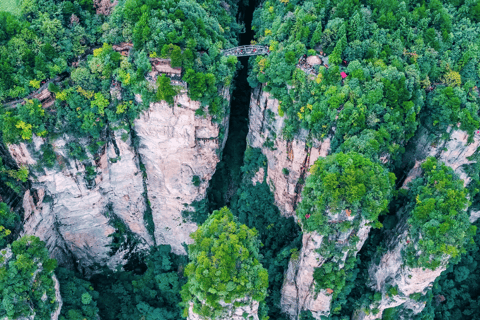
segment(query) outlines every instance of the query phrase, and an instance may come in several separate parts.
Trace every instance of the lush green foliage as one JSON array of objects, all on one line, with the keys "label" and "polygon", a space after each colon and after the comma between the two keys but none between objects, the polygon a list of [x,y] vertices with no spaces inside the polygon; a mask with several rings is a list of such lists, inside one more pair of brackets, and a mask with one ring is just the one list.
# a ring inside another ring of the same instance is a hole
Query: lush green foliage
[{"label": "lush green foliage", "polygon": [[[28,316],[35,313],[35,318],[46,320],[51,318],[50,314],[57,306],[55,294],[54,282],[52,278],[53,272],[56,267],[56,260],[49,259],[47,250],[44,243],[34,236],[25,236],[11,243],[11,248],[12,257],[6,261],[6,257],[7,253],[10,249],[4,249],[0,251],[3,257],[0,257],[0,295],[2,303],[0,305],[0,316],[10,319],[14,319],[24,316]],[[46,299],[41,298],[46,295]]]},{"label": "lush green foliage", "polygon": [[409,193],[411,213],[408,222],[410,226],[409,231],[409,238],[413,240],[406,248],[406,263],[413,267],[425,267],[434,269],[442,264],[446,258],[454,258],[465,251],[465,245],[472,241],[472,237],[476,232],[476,227],[470,224],[466,210],[469,204],[462,180],[458,179],[451,168],[439,162],[435,158],[429,157],[422,165],[423,177],[418,178],[411,183]]},{"label": "lush green foliage", "polygon": [[60,291],[63,303],[59,320],[72,320],[95,319],[99,310],[96,302],[99,298],[99,293],[95,291],[91,283],[76,276],[74,272],[64,268],[60,268],[55,272],[60,283]]},{"label": "lush green foliage", "polygon": [[226,207],[214,212],[198,230],[191,234],[194,243],[188,246],[188,254],[191,261],[185,269],[185,274],[189,279],[182,289],[182,297],[185,307],[184,316],[188,312],[189,302],[193,302],[194,306],[193,311],[201,315],[213,319],[221,317],[225,308],[221,306],[220,301],[231,303],[248,298],[261,302],[265,299],[268,282],[268,273],[259,262],[259,249],[260,243],[257,238],[258,232],[238,223],[231,212]]},{"label": "lush green foliage", "polygon": [[[201,101],[203,105],[208,105],[210,114],[217,120],[222,120],[225,114],[226,101],[218,95],[218,91],[221,87],[230,85],[237,60],[233,57],[228,58],[220,56],[220,49],[237,45],[236,36],[240,28],[235,19],[237,7],[236,2],[231,0],[225,1],[223,6],[219,0],[209,1],[179,0],[159,1],[137,0],[127,0],[121,2],[116,8],[106,24],[102,26],[104,32],[102,39],[108,43],[133,42],[136,50],[148,52],[150,57],[170,58],[173,67],[184,67],[184,79],[189,85],[188,92],[191,99]],[[170,103],[172,95],[164,79],[161,88],[161,93],[157,97]],[[229,6],[229,12],[223,7]]]},{"label": "lush green foliage", "polygon": [[311,173],[306,182],[301,203],[296,211],[305,231],[317,231],[321,234],[328,234],[330,229],[327,223],[328,213],[334,214],[339,213],[343,210],[351,210],[352,215],[359,213],[365,219],[376,225],[381,226],[378,222],[378,216],[386,210],[392,194],[395,178],[393,174],[389,173],[378,164],[373,162],[360,154],[353,152],[345,154],[341,152],[324,158],[319,158],[311,169]]},{"label": "lush green foliage", "polygon": [[0,201],[0,248],[4,248],[7,243],[7,237],[11,234],[11,230],[15,227],[16,222],[20,220],[17,214],[11,211],[8,205]]},{"label": "lush green foliage", "polygon": [[[421,314],[416,317],[417,319],[428,320],[439,319],[437,320],[458,319],[476,319],[480,313],[480,256],[479,252],[480,238],[480,233],[477,233],[474,237],[475,244],[461,259],[458,264],[453,264],[446,270],[442,274],[435,282],[433,288],[427,297],[427,305]],[[479,221],[474,225],[479,227]]]},{"label": "lush green foliage", "polygon": [[[414,133],[419,119],[418,115],[426,103],[426,122],[444,130],[445,125],[458,124],[471,134],[478,125],[478,92],[475,86],[479,81],[478,70],[479,46],[477,36],[479,28],[474,8],[480,7],[461,1],[385,1],[292,0],[288,1],[267,1],[255,12],[254,25],[258,42],[270,46],[270,56],[256,58],[250,82],[255,85],[260,82],[265,84],[265,90],[271,92],[280,102],[280,115],[286,117],[284,136],[291,139],[300,127],[310,129],[314,136],[321,139],[331,134],[334,138],[332,146],[334,150],[340,146],[343,151],[354,150],[376,157],[388,152],[394,160]],[[321,51],[328,56],[329,68],[317,65],[318,75],[309,75],[296,67],[298,59],[305,54],[312,55]],[[342,70],[348,75],[343,82],[339,74]]]},{"label": "lush green foliage", "polygon": [[[0,101],[10,97],[14,98],[22,96],[39,86],[41,80],[52,78],[61,73],[68,70],[68,63],[75,57],[85,52],[86,48],[96,42],[97,28],[101,21],[100,17],[84,9],[78,2],[46,0],[22,0],[20,6],[22,15],[14,16],[6,12],[0,12]],[[79,18],[77,23],[71,23],[72,14]],[[93,7],[93,2],[89,5]]]},{"label": "lush green foliage", "polygon": [[18,14],[20,11],[18,0],[5,0],[0,3],[0,11],[5,11],[9,12],[13,14]]},{"label": "lush green foliage", "polygon": [[159,246],[153,248],[146,258],[146,270],[141,275],[131,271],[115,272],[108,271],[104,274],[93,277],[92,281],[101,298],[97,302],[101,319],[114,320],[149,319],[168,320],[176,320],[181,319],[180,296],[180,289],[184,281],[181,275],[181,266],[185,264],[184,257],[175,256],[171,251],[171,246]]},{"label": "lush green foliage", "polygon": [[169,78],[164,75],[161,76],[157,78],[157,83],[158,87],[156,96],[158,101],[162,100],[166,101],[169,105],[174,103],[173,97],[177,94],[177,92],[171,84],[171,82]]}]

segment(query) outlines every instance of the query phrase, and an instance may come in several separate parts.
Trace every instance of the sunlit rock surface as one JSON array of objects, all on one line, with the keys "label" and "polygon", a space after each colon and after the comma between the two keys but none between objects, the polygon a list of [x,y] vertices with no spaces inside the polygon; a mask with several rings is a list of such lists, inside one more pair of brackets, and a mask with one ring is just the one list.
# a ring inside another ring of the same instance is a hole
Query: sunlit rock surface
[{"label": "sunlit rock surface", "polygon": [[[195,112],[200,106],[198,102],[189,100],[186,94],[182,93],[175,98],[175,107],[163,103],[155,103],[136,120],[131,133],[121,129],[110,132],[105,143],[95,155],[88,154],[88,160],[80,161],[69,159],[67,144],[72,141],[79,142],[83,147],[92,142],[64,135],[51,142],[58,163],[50,170],[40,163],[41,171],[34,173],[31,189],[26,192],[23,198],[25,212],[23,233],[35,235],[46,242],[51,256],[57,259],[60,265],[74,267],[88,275],[95,271],[94,265],[113,267],[125,264],[131,254],[144,250],[155,244],[170,244],[175,253],[186,254],[181,243],[190,241],[189,233],[196,230],[196,225],[182,219],[182,211],[191,209],[190,204],[204,197],[226,139],[228,116],[221,125],[212,123],[211,118],[195,116]],[[34,137],[34,142],[28,145],[23,143],[9,146],[10,153],[18,165],[36,166],[41,160],[41,147],[45,142],[42,138]],[[123,223],[127,231],[120,235],[116,233],[115,221]],[[194,186],[192,179],[196,175],[202,180],[199,186]],[[126,233],[134,238],[126,241]],[[133,136],[137,136],[137,145],[132,140]],[[229,100],[227,89],[223,95]],[[148,218],[149,205],[152,210]],[[112,244],[116,244],[117,248],[112,248]],[[224,133],[220,134],[222,125]]]},{"label": "sunlit rock surface", "polygon": [[[157,244],[170,244],[174,252],[178,254],[186,254],[182,243],[192,243],[189,234],[197,229],[197,225],[182,218],[182,211],[191,210],[190,203],[201,200],[205,197],[208,184],[214,173],[219,160],[219,151],[223,149],[226,138],[221,140],[220,133],[221,125],[212,123],[211,118],[195,116],[195,112],[200,106],[199,102],[191,101],[185,93],[175,97],[175,104],[171,106],[164,102],[155,103],[136,120],[134,129],[139,139],[138,149],[147,177],[146,183],[155,227],[155,238]],[[195,186],[192,181],[194,176],[198,176],[201,181],[199,186]],[[225,90],[224,96],[229,99],[228,90]],[[224,125],[228,124],[228,116],[224,120]]]},{"label": "sunlit rock surface", "polygon": [[[321,267],[326,261],[325,257],[318,253],[319,249],[326,245],[326,240],[335,242],[335,245],[339,251],[344,247],[348,246],[350,237],[354,235],[358,236],[359,240],[355,246],[346,250],[343,256],[335,261],[338,265],[344,265],[346,259],[348,254],[356,255],[363,245],[367,238],[371,227],[367,225],[367,221],[362,219],[357,229],[353,227],[345,232],[339,232],[335,234],[331,234],[327,237],[320,235],[316,232],[304,233],[302,241],[302,248],[298,257],[292,257],[289,264],[282,288],[281,306],[283,311],[289,315],[293,319],[297,319],[302,311],[310,310],[315,319],[319,319],[330,314],[330,307],[333,291],[327,292],[328,288],[322,289],[316,292],[315,287],[315,282],[313,276],[315,269]],[[347,215],[344,210],[342,213],[328,216],[330,222],[352,221],[355,217]]]}]

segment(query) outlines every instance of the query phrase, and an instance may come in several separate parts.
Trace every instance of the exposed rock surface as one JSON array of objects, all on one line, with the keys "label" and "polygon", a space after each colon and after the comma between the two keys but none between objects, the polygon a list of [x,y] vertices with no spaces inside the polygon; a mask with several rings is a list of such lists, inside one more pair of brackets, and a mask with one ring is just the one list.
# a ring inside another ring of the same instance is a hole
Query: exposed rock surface
[{"label": "exposed rock surface", "polygon": [[[139,239],[138,249],[145,248],[153,242],[144,225],[143,216],[146,208],[144,196],[143,181],[137,158],[129,140],[125,142],[120,138],[123,131],[117,131],[100,152],[96,159],[81,162],[67,158],[66,144],[70,137],[65,136],[54,141],[53,145],[60,168],[46,169],[38,175],[32,185],[32,192],[27,191],[24,197],[24,233],[35,235],[46,242],[51,255],[57,259],[61,265],[73,265],[76,259],[78,269],[85,271],[94,264],[107,265],[112,268],[124,262],[126,250],[118,250],[112,257],[110,253],[112,240],[109,236],[115,232],[108,215],[109,208]],[[28,150],[24,144],[10,147],[12,156],[16,159],[18,164],[34,165],[43,142],[41,138],[35,137],[34,148]],[[97,175],[88,180],[85,167],[88,163],[95,169]]]},{"label": "exposed rock surface", "polygon": [[[262,149],[262,153],[267,157],[268,162],[267,177],[267,181],[274,195],[276,204],[284,216],[292,216],[299,201],[302,185],[301,180],[306,178],[310,166],[315,162],[318,157],[324,157],[328,154],[330,147],[330,139],[326,138],[323,143],[311,138],[311,148],[307,143],[308,131],[303,130],[291,141],[287,141],[282,138],[282,131],[284,123],[284,118],[280,117],[278,113],[279,101],[270,97],[269,93],[263,92],[261,88],[257,88],[252,91],[249,113],[249,129],[247,140],[250,147]],[[283,173],[285,168],[288,174]]]},{"label": "exposed rock surface", "polygon": [[[411,268],[406,265],[404,261],[401,253],[405,248],[409,240],[408,233],[407,215],[403,215],[403,220],[398,223],[397,226],[387,239],[386,247],[389,249],[382,257],[378,265],[372,263],[369,268],[369,273],[370,287],[374,290],[382,294],[382,299],[366,308],[370,310],[377,309],[378,313],[374,315],[371,311],[357,310],[352,319],[360,319],[365,320],[376,319],[380,319],[384,310],[388,308],[392,308],[404,304],[405,307],[412,308],[415,313],[419,313],[423,310],[424,304],[420,304],[409,296],[416,293],[426,294],[426,292],[435,280],[446,268],[443,266],[433,270],[426,268]],[[397,293],[394,295],[388,292],[388,288],[396,287]]]},{"label": "exposed rock surface", "polygon": [[404,185],[417,177],[419,171],[413,169],[419,169],[419,165],[429,156],[433,156],[437,158],[453,169],[458,176],[464,181],[466,186],[471,180],[464,171],[463,166],[473,162],[467,158],[475,154],[480,145],[480,135],[476,133],[471,143],[468,143],[468,133],[461,130],[454,130],[452,133],[452,128],[449,128],[450,136],[448,140],[441,140],[436,136],[431,133],[424,127],[420,127],[417,134],[410,144],[416,146],[406,153],[404,157],[407,163],[415,164],[414,168],[409,172]]},{"label": "exposed rock surface", "polygon": [[[46,242],[51,255],[58,260],[60,265],[74,267],[88,274],[94,272],[93,265],[114,267],[125,263],[130,253],[141,251],[154,244],[170,244],[177,255],[186,253],[181,242],[190,241],[189,233],[196,229],[196,225],[182,219],[181,211],[192,209],[188,206],[194,201],[203,199],[209,182],[219,161],[218,151],[223,149],[227,134],[228,116],[221,124],[213,124],[210,117],[197,117],[194,112],[201,106],[197,101],[191,101],[183,91],[175,99],[174,108],[164,103],[155,103],[135,121],[134,133],[140,142],[138,148],[134,147],[131,134],[122,129],[112,132],[98,153],[94,155],[88,154],[88,160],[80,161],[69,159],[67,144],[75,139],[84,147],[92,141],[81,140],[65,135],[51,142],[58,164],[52,169],[44,168],[42,172],[35,173],[31,189],[24,194],[24,233],[35,235]],[[34,142],[28,145],[23,143],[9,146],[9,151],[17,165],[36,166],[41,159],[41,146],[45,143],[42,138],[34,137]],[[124,222],[128,231],[135,239],[133,247],[123,245],[112,250],[112,236],[116,235],[113,220]],[[150,234],[146,227],[149,219],[145,215],[151,203],[154,234]],[[200,176],[201,186],[193,186],[192,176]],[[225,89],[222,95],[229,100],[229,90]],[[225,130],[223,139],[219,139],[222,125]],[[146,170],[142,175],[140,161]]]},{"label": "exposed rock surface", "polygon": [[[378,314],[367,313],[363,310],[357,310],[354,319],[378,319],[382,317],[383,310],[401,305],[412,310],[416,314],[423,310],[424,304],[419,303],[408,296],[415,293],[425,294],[428,289],[439,275],[446,269],[448,260],[435,270],[408,267],[404,263],[401,253],[408,241],[408,225],[406,221],[408,217],[401,208],[398,215],[401,219],[394,231],[385,236],[388,250],[381,258],[379,266],[372,263],[369,269],[370,287],[375,290],[382,293],[382,300],[366,308],[369,309],[379,309]],[[472,142],[468,144],[468,134],[460,129],[452,132],[450,127],[450,139],[443,141],[435,141],[436,137],[428,132],[427,128],[421,127],[412,143],[415,147],[405,154],[405,159],[414,165],[408,174],[402,187],[408,188],[407,184],[422,174],[421,164],[429,156],[434,156],[453,169],[466,185],[470,182],[471,178],[467,176],[463,166],[473,162],[467,158],[475,154],[480,144],[480,135],[475,135]],[[397,286],[398,294],[394,295],[388,294],[388,288]],[[470,221],[475,221],[478,216],[478,212],[472,212]]]},{"label": "exposed rock surface", "polygon": [[[330,242],[335,242],[336,251],[344,252],[344,255],[335,262],[343,266],[348,254],[355,256],[361,248],[367,238],[371,227],[365,224],[368,221],[362,220],[357,228],[352,228],[345,232],[339,232],[326,237],[315,232],[304,233],[302,241],[302,248],[298,257],[292,257],[289,264],[282,288],[281,306],[283,311],[290,315],[291,319],[299,319],[300,313],[305,310],[310,310],[314,318],[319,319],[323,316],[328,316],[330,312],[330,307],[333,291],[327,292],[327,289],[322,289],[317,293],[315,289],[315,282],[313,276],[315,269],[320,267],[328,260],[317,251]],[[338,223],[342,221],[353,221],[356,217],[347,215],[345,211],[336,215],[332,215],[328,218],[330,223]],[[360,239],[355,246],[347,249],[345,248],[349,243],[349,239],[355,235]]]},{"label": "exposed rock surface", "polygon": [[[182,218],[182,211],[191,209],[189,205],[194,201],[198,201],[204,198],[209,182],[215,171],[216,165],[220,160],[217,151],[223,149],[226,139],[220,140],[220,125],[212,123],[211,118],[195,116],[195,112],[200,106],[199,102],[191,101],[186,94],[176,95],[173,107],[164,102],[155,103],[136,120],[134,129],[140,141],[138,151],[146,170],[148,195],[151,205],[155,227],[155,238],[157,244],[170,244],[174,252],[178,254],[185,254],[185,250],[182,245],[183,242],[192,243],[189,234],[197,229],[196,224],[187,221]],[[193,185],[192,180],[195,175],[202,181],[198,187]],[[224,90],[224,96],[229,99],[228,90]],[[229,122],[226,116],[224,125]]]},{"label": "exposed rock surface", "polygon": [[[217,318],[217,320],[243,320],[247,319],[254,320],[259,320],[258,314],[259,302],[252,300],[244,299],[242,300],[235,300],[239,302],[246,303],[246,305],[238,307],[233,307],[233,303],[226,304],[222,300],[220,303],[225,309],[225,315],[220,318]],[[193,303],[190,303],[189,313],[187,319],[188,320],[205,320],[205,318],[201,317],[197,314],[193,312]],[[246,317],[242,316],[246,313]]]}]

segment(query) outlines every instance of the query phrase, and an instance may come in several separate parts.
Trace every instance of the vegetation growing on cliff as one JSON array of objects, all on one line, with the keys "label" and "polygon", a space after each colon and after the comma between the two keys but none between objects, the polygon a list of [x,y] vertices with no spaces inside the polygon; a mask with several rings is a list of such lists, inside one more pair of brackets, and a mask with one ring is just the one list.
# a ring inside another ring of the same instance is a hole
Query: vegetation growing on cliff
[{"label": "vegetation growing on cliff", "polygon": [[70,320],[95,319],[98,315],[99,310],[96,302],[99,298],[99,293],[95,291],[91,283],[78,277],[74,272],[64,268],[58,268],[56,272],[57,277],[60,283],[60,291],[63,304],[59,319],[62,320]]},{"label": "vegetation growing on cliff", "polygon": [[259,262],[259,249],[260,243],[257,238],[258,232],[238,223],[231,212],[226,207],[214,212],[198,230],[191,234],[194,243],[188,246],[188,254],[191,261],[185,268],[185,274],[189,279],[182,289],[182,298],[184,306],[184,316],[188,315],[189,303],[193,303],[193,311],[201,316],[213,319],[221,318],[229,307],[224,307],[220,302],[234,305],[235,307],[250,303],[249,299],[261,302],[265,299],[267,293],[268,279],[268,273]]},{"label": "vegetation growing on cliff", "polygon": [[57,308],[58,304],[55,298],[55,292],[54,283],[52,276],[57,264],[56,260],[50,259],[44,243],[38,237],[30,236],[25,236],[13,242],[10,247],[0,250],[0,294],[1,299],[0,310],[0,317],[7,317],[7,319],[15,319],[28,316],[35,314],[35,318],[45,320],[50,319],[50,314]]},{"label": "vegetation growing on cliff", "polygon": [[[458,263],[450,265],[435,282],[433,287],[426,297],[427,304],[422,313],[416,316],[416,319],[427,320],[431,320],[436,319],[440,320],[457,319],[464,319],[468,320],[477,318],[480,313],[480,256],[479,252],[480,238],[480,233],[477,233],[474,237],[475,244],[471,245],[467,253],[463,255]],[[480,223],[477,221],[474,225],[478,227]]]},{"label": "vegetation growing on cliff", "polygon": [[[256,57],[253,74],[250,78],[251,84],[266,83],[265,90],[271,92],[281,103],[281,113],[286,118],[285,137],[290,138],[301,128],[310,129],[314,136],[321,139],[330,133],[334,133],[333,150],[345,142],[343,150],[356,150],[377,158],[386,152],[395,157],[402,152],[404,145],[413,135],[417,127],[421,110],[425,109],[426,122],[431,126],[444,130],[447,125],[457,124],[471,134],[479,124],[478,109],[478,92],[475,86],[478,81],[478,45],[474,35],[479,28],[476,14],[472,14],[471,5],[463,2],[453,3],[446,1],[360,1],[294,1],[266,1],[255,14],[254,26],[259,44],[269,45],[271,53],[266,57]],[[329,58],[321,56],[324,65],[315,67],[317,74],[309,75],[296,66],[302,55],[319,55],[320,51]],[[344,80],[340,75],[341,71],[347,73]]]},{"label": "vegetation growing on cliff", "polygon": [[[208,105],[208,111],[215,121],[221,121],[225,115],[227,101],[218,93],[221,88],[230,86],[237,61],[235,57],[223,57],[220,53],[221,48],[234,46],[239,28],[234,18],[237,8],[236,2],[225,1],[223,7],[218,0],[199,3],[195,1],[151,1],[137,0],[119,1],[109,17],[94,14],[93,1],[21,0],[21,15],[15,16],[6,12],[0,12],[0,102],[19,97],[24,97],[33,90],[47,89],[45,82],[51,78],[48,88],[56,102],[45,111],[39,101],[32,99],[22,104],[16,103],[0,111],[0,123],[5,143],[31,142],[33,135],[48,137],[58,133],[67,132],[97,139],[105,136],[105,131],[111,123],[132,121],[155,100],[165,100],[172,104],[175,92],[170,84],[170,78],[159,77],[159,91],[144,78],[152,69],[151,57],[171,58],[172,67],[183,67],[183,79],[187,84],[190,98],[201,101],[202,106]],[[133,42],[134,48],[121,53],[113,50],[112,45]],[[138,103],[134,98],[135,93],[141,95],[143,103]],[[69,72],[72,77],[62,82]]]},{"label": "vegetation growing on cliff", "polygon": [[[331,154],[355,151],[378,165],[392,169],[398,164],[407,142],[413,137],[420,122],[435,134],[447,137],[446,130],[448,126],[467,131],[470,142],[480,123],[478,113],[479,92],[477,86],[480,82],[478,70],[478,32],[480,28],[476,3],[441,1],[367,1],[292,0],[288,1],[265,1],[255,14],[254,23],[258,43],[270,46],[270,55],[253,58],[253,73],[248,80],[253,86],[263,83],[264,89],[280,101],[279,116],[286,118],[282,136],[290,141],[302,129],[308,129],[311,138],[322,139],[332,137]],[[424,233],[432,236],[431,241],[415,239],[410,246],[409,263],[435,268],[439,263],[426,258],[415,262],[417,252],[426,250],[439,259],[442,254],[457,256],[474,230],[470,228],[465,210],[468,202],[462,203],[467,195],[473,197],[478,191],[474,168],[469,168],[468,173],[474,181],[465,192],[450,185],[451,210],[445,219],[420,219],[417,212],[413,234]],[[328,195],[318,191],[320,216],[303,210],[304,202],[310,209],[314,204],[308,194],[325,184],[328,168],[321,168],[322,178],[305,186],[303,199],[297,211],[304,230],[313,231],[317,225],[322,234],[328,229],[322,210],[329,209],[324,203]],[[323,269],[318,269],[316,278],[326,286],[342,287],[342,270],[327,266]],[[436,202],[443,196],[434,192],[435,188],[425,185],[423,196],[428,203]],[[314,56],[321,59],[321,64],[306,70],[301,56]],[[350,191],[336,186],[332,188],[346,198]],[[447,234],[452,236],[452,243],[441,240]],[[433,234],[434,224],[440,230]],[[387,209],[387,205],[376,207]],[[439,215],[441,210],[433,209]]]},{"label": "vegetation growing on cliff", "polygon": [[379,227],[378,216],[386,211],[392,194],[395,178],[394,174],[387,171],[378,164],[360,154],[353,152],[345,154],[341,152],[324,158],[319,158],[311,169],[311,173],[306,182],[301,202],[297,210],[298,219],[302,222],[303,228],[306,232],[316,231],[324,235],[330,234],[331,227],[329,222],[329,215],[335,215],[347,209],[353,217],[359,215],[373,225]]},{"label": "vegetation growing on cliff", "polygon": [[465,246],[473,242],[472,237],[476,232],[476,227],[470,224],[466,209],[469,204],[466,191],[461,180],[456,176],[451,168],[438,161],[430,156],[421,166],[424,172],[422,177],[415,180],[411,183],[408,196],[413,207],[408,221],[409,227],[409,237],[412,241],[406,248],[406,264],[412,267],[422,267],[434,269],[446,262],[447,258],[459,258],[460,253],[466,253]]}]

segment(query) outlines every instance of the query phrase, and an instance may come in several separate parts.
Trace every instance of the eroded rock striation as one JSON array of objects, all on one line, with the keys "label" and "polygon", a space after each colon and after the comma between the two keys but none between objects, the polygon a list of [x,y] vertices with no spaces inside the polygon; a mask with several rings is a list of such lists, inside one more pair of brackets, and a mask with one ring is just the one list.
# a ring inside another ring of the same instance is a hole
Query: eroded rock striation
[{"label": "eroded rock striation", "polygon": [[[441,266],[433,270],[426,268],[411,268],[406,265],[402,253],[406,246],[411,240],[408,236],[409,227],[407,222],[408,214],[404,214],[403,207],[397,214],[400,220],[394,231],[385,235],[387,252],[382,255],[378,265],[372,263],[369,269],[370,287],[381,294],[383,299],[371,305],[355,312],[354,319],[380,319],[385,309],[400,306],[411,309],[415,315],[423,310],[424,304],[416,301],[412,295],[417,294],[424,295],[433,284],[434,280],[447,268],[448,258],[443,262]],[[427,157],[433,156],[453,169],[458,176],[463,180],[466,186],[471,180],[465,171],[465,166],[475,161],[470,157],[477,153],[477,149],[480,145],[480,135],[475,135],[469,143],[467,132],[449,129],[450,137],[446,140],[441,140],[429,133],[427,129],[422,126],[412,143],[415,147],[404,156],[413,166],[407,175],[402,188],[408,188],[408,184],[421,174],[421,165]],[[471,222],[476,220],[478,213],[472,212],[470,220]],[[389,292],[389,288],[395,288],[395,290]],[[375,310],[375,314],[371,310]]]},{"label": "eroded rock striation", "polygon": [[[279,101],[271,97],[270,93],[264,92],[260,86],[252,91],[249,113],[249,129],[247,140],[249,147],[260,148],[268,160],[267,181],[274,195],[276,204],[284,216],[293,216],[296,206],[300,200],[301,189],[310,167],[318,157],[325,157],[330,149],[330,140],[328,136],[323,142],[313,139],[309,139],[307,130],[301,130],[292,141],[282,139],[282,132],[284,124],[284,118],[279,115]],[[257,177],[257,181],[263,181],[263,177]]]},{"label": "eroded rock striation", "polygon": [[[226,139],[221,139],[220,134],[221,127],[226,127],[228,122],[227,116],[222,124],[216,124],[212,122],[210,117],[200,117],[195,115],[195,111],[200,107],[200,103],[189,99],[185,92],[176,96],[173,107],[164,102],[155,103],[136,120],[134,129],[139,139],[138,152],[145,167],[147,191],[152,211],[153,221],[155,225],[155,238],[157,244],[170,244],[174,252],[178,254],[185,254],[185,250],[182,245],[183,242],[190,243],[189,234],[197,229],[197,225],[182,218],[182,211],[191,210],[190,204],[205,197],[208,184],[214,173],[217,164],[220,160],[218,151],[223,149]],[[200,177],[200,185],[195,186],[192,181],[194,176]],[[227,89],[223,97],[229,98]]]},{"label": "eroded rock striation", "polygon": [[[304,233],[302,241],[302,248],[298,257],[292,256],[287,270],[282,288],[281,306],[283,311],[289,315],[293,319],[298,319],[302,311],[310,310],[314,318],[319,319],[330,314],[330,307],[334,291],[329,288],[318,290],[313,276],[316,269],[321,267],[326,261],[331,261],[343,268],[348,257],[355,257],[363,245],[367,238],[371,228],[363,218],[355,219],[355,215],[349,214],[344,210],[340,213],[335,215],[329,215],[329,223],[340,223],[344,221],[352,221],[356,220],[355,227],[351,228],[344,232],[337,232],[327,236],[321,235],[316,232]],[[335,251],[341,253],[339,256],[329,257],[331,256],[324,257],[320,252],[331,245],[333,243]],[[354,242],[350,241],[355,237],[357,240]]]},{"label": "eroded rock striation", "polygon": [[[82,162],[68,158],[67,144],[72,138],[66,135],[52,142],[55,154],[60,167],[49,169],[44,167],[43,172],[38,172],[30,190],[24,195],[24,233],[38,236],[41,240],[45,241],[51,255],[57,259],[61,265],[71,266],[76,265],[78,269],[88,273],[92,264],[107,265],[112,268],[123,263],[127,253],[146,248],[154,243],[144,224],[144,213],[146,208],[142,175],[139,169],[138,160],[128,138],[125,142],[121,138],[122,130],[114,133],[97,155],[89,155],[89,159]],[[35,165],[39,160],[40,149],[44,141],[36,136],[34,146],[27,148],[25,144],[10,146],[12,156],[16,159],[18,164]],[[113,219],[120,220],[135,237],[137,241],[135,248],[120,248],[114,251],[111,247],[115,230]],[[88,142],[82,141],[83,146]]]},{"label": "eroded rock striation", "polygon": [[[259,320],[258,313],[259,305],[259,301],[251,300],[247,298],[243,299],[234,301],[243,305],[234,308],[233,302],[228,304],[222,301],[218,302],[225,308],[224,310],[225,314],[221,317],[216,319],[221,320],[242,320],[246,319],[255,320]],[[191,302],[188,315],[187,320],[207,320],[203,317],[202,317],[193,311],[193,304]]]},{"label": "eroded rock striation", "polygon": [[[184,92],[175,98],[175,107],[168,106],[165,102],[151,104],[150,108],[141,115],[130,132],[121,129],[109,132],[104,145],[94,154],[87,153],[87,159],[82,161],[71,159],[68,149],[68,143],[75,141],[84,147],[92,142],[85,139],[79,140],[65,134],[51,142],[57,162],[54,168],[44,168],[34,174],[31,189],[25,193],[23,200],[24,216],[24,233],[35,235],[46,242],[50,253],[63,266],[74,267],[87,274],[94,272],[94,265],[114,267],[125,263],[131,254],[142,251],[155,244],[170,244],[176,254],[186,254],[181,243],[189,241],[188,234],[196,229],[196,225],[182,219],[182,211],[191,209],[189,205],[194,201],[202,199],[219,160],[219,154],[226,139],[220,139],[220,131],[225,129],[228,116],[221,125],[212,123],[211,118],[195,116],[195,111],[201,106],[198,102],[190,100]],[[9,146],[10,153],[19,166],[41,167],[41,147],[46,143],[42,138],[34,137],[34,142],[28,145],[23,143]],[[202,180],[199,186],[194,186],[192,179],[196,175]],[[125,231],[116,232],[120,224]],[[228,89],[224,94],[228,99]],[[134,136],[138,144],[133,143]]]}]

